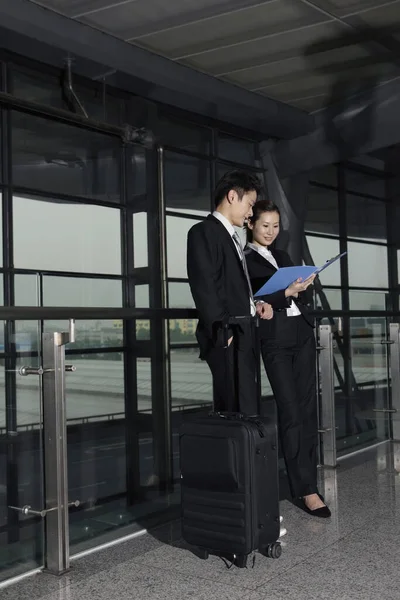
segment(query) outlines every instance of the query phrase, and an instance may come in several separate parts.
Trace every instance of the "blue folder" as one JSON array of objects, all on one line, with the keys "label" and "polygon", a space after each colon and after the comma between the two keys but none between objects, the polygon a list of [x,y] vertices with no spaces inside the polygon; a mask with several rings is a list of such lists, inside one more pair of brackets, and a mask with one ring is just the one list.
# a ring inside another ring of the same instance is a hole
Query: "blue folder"
[{"label": "blue folder", "polygon": [[286,289],[293,282],[300,278],[304,280],[314,274],[318,274],[336,261],[343,257],[347,253],[345,252],[338,255],[329,260],[322,267],[310,266],[296,266],[279,268],[275,274],[254,294],[254,298],[274,293],[278,291]]}]

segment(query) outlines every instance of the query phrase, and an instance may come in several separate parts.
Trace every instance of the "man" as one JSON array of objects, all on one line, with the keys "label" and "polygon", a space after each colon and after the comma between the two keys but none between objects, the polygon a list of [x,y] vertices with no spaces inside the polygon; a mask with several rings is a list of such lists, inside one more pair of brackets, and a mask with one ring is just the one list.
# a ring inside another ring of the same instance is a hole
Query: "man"
[{"label": "man", "polygon": [[[223,323],[233,316],[258,316],[263,319],[271,319],[273,315],[272,307],[266,303],[255,303],[253,297],[244,254],[239,237],[233,227],[243,227],[246,220],[252,216],[252,209],[257,199],[261,186],[257,177],[244,171],[235,170],[225,174],[218,183],[214,193],[215,211],[203,221],[192,227],[188,234],[187,253],[187,268],[190,287],[199,315],[199,320],[196,335],[200,348],[200,358],[207,361],[213,376],[215,410],[240,411],[250,415],[257,414],[256,360],[259,360],[254,343],[253,328],[250,321],[228,327],[228,348],[225,349]],[[286,528],[280,527],[280,538],[287,533]],[[226,352],[228,352],[229,372],[226,372]]]},{"label": "man", "polygon": [[[255,316],[257,312],[261,318],[271,319],[273,315],[272,307],[265,303],[255,305],[240,239],[234,227],[243,227],[246,220],[250,217],[261,186],[257,177],[244,171],[235,170],[225,174],[216,186],[214,197],[216,210],[204,220],[191,228],[188,235],[187,254],[187,268],[190,287],[199,315],[199,320],[196,335],[200,348],[200,358],[207,361],[213,376],[215,410],[239,411],[249,415],[257,415],[256,352],[253,327],[250,318],[238,324],[230,324],[228,331],[228,348],[224,349],[226,333],[222,325],[230,318],[238,316]],[[226,373],[226,358],[230,368]]]}]

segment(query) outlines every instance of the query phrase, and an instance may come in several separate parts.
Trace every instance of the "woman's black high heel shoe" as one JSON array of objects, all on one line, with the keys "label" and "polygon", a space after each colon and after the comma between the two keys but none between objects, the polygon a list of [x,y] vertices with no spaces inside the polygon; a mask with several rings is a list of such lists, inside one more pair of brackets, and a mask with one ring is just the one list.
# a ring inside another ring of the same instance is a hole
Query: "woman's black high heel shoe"
[{"label": "woman's black high heel shoe", "polygon": [[[328,506],[321,507],[313,510],[309,509],[306,504],[303,498],[299,498],[301,499],[296,500],[295,504],[305,512],[310,515],[321,518],[327,518],[331,517],[331,512]],[[318,493],[319,498],[325,503],[323,496]]]}]

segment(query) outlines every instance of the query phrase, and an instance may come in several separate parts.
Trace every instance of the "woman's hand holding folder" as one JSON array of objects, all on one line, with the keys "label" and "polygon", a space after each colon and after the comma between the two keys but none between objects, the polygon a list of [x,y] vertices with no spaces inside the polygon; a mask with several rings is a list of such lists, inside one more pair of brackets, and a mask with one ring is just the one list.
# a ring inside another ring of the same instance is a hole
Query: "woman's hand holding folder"
[{"label": "woman's hand holding folder", "polygon": [[299,293],[304,292],[309,286],[313,284],[316,274],[314,274],[309,277],[303,281],[302,278],[299,278],[287,287],[285,291],[285,297],[293,297],[297,298]]}]

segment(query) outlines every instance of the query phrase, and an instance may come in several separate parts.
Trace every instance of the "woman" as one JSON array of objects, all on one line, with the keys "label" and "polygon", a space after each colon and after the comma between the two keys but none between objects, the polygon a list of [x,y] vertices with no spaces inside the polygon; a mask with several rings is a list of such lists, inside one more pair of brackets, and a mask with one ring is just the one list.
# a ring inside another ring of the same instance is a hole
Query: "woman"
[{"label": "woman", "polygon": [[[291,493],[296,504],[311,515],[324,518],[332,516],[317,488],[317,445],[318,441],[317,424],[316,379],[316,352],[312,318],[308,315],[306,290],[313,282],[315,275],[304,281],[300,279],[291,284],[288,288],[257,299],[271,304],[274,310],[274,318],[270,321],[262,320],[260,324],[261,352],[267,375],[270,382],[277,406],[279,432]],[[268,201],[258,201],[253,208],[253,214],[248,223],[248,243],[245,254],[249,274],[254,294],[281,267],[294,266],[287,252],[273,249],[273,244],[279,232],[280,224],[280,216],[278,208]]]}]

